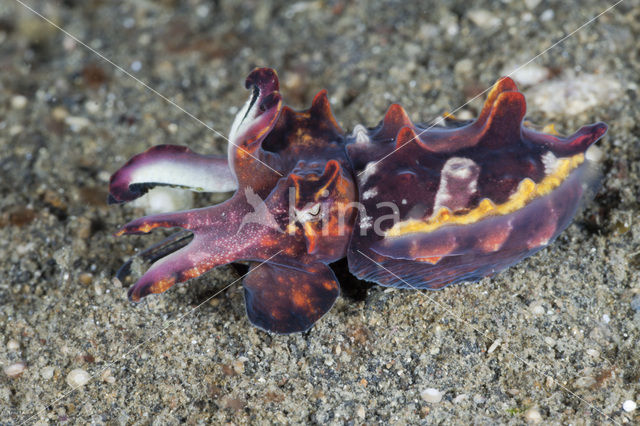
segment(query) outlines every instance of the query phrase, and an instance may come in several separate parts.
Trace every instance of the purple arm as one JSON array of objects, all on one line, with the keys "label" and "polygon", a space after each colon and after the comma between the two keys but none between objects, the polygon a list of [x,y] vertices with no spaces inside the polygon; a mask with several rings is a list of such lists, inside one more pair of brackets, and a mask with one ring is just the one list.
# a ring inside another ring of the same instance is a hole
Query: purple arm
[{"label": "purple arm", "polygon": [[225,192],[235,190],[237,186],[235,177],[228,166],[226,158],[210,155],[200,155],[183,146],[169,145],[157,145],[144,152],[133,157],[111,177],[109,203],[119,203],[131,201],[139,197],[155,186],[175,186],[203,192]]}]

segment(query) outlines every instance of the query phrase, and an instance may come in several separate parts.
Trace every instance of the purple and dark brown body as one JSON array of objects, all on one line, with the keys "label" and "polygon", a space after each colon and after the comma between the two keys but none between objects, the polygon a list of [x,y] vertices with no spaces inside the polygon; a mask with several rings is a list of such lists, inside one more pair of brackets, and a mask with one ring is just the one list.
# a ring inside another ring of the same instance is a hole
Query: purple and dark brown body
[{"label": "purple and dark brown body", "polygon": [[255,325],[271,332],[288,333],[307,330],[330,309],[339,294],[339,285],[329,264],[347,256],[350,271],[357,277],[386,286],[434,290],[459,281],[473,281],[499,271],[548,245],[567,227],[582,201],[594,186],[597,174],[587,149],[607,132],[604,122],[586,126],[566,139],[524,127],[525,99],[508,77],[495,84],[477,120],[466,123],[449,120],[446,125],[429,127],[413,124],[400,106],[392,104],[380,124],[372,129],[358,126],[347,136],[333,117],[325,90],[317,94],[308,110],[297,112],[283,104],[275,71],[265,68],[254,70],[245,81],[252,94],[235,119],[231,130],[228,158],[200,155],[180,146],[160,145],[134,157],[111,177],[110,202],[129,202],[157,185],[170,185],[198,191],[236,191],[229,200],[211,207],[145,217],[126,224],[116,235],[148,232],[157,227],[180,228],[194,234],[188,244],[177,244],[175,238],[158,253],[152,266],[128,291],[133,301],[198,276],[215,267],[234,262],[247,262],[251,268],[243,281],[248,318]]}]

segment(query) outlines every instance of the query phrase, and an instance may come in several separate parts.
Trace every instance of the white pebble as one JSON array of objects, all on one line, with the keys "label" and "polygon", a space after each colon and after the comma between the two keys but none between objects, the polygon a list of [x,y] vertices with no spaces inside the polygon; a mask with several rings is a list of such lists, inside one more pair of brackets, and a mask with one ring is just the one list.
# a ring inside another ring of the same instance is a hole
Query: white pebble
[{"label": "white pebble", "polygon": [[600,352],[598,350],[594,349],[587,349],[586,353],[590,356],[596,358],[600,356]]},{"label": "white pebble", "polygon": [[19,343],[15,340],[12,339],[8,341],[6,345],[8,350],[11,351],[17,351],[19,348]]},{"label": "white pebble", "polygon": [[103,295],[104,291],[104,290],[101,285],[97,282],[94,285],[94,291],[97,296],[99,296]]},{"label": "white pebble", "polygon": [[90,379],[90,375],[85,370],[81,369],[74,369],[67,375],[66,382],[73,388],[77,388],[83,386],[88,383]]},{"label": "white pebble", "polygon": [[175,134],[178,130],[178,125],[174,123],[169,123],[167,126],[167,131],[172,134]]},{"label": "white pebble", "polygon": [[40,372],[41,377],[46,380],[48,380],[52,378],[54,374],[54,367],[48,366],[43,368],[42,369]]},{"label": "white pebble", "polygon": [[432,388],[428,388],[420,392],[420,395],[423,400],[427,402],[433,403],[437,403],[441,401],[444,393],[437,390],[438,389]]},{"label": "white pebble", "polygon": [[364,406],[360,405],[357,409],[357,416],[361,418],[361,419],[365,419],[365,416],[366,414]]},{"label": "white pebble", "polygon": [[208,16],[209,14],[210,9],[209,8],[207,5],[201,5],[196,8],[196,13],[199,17],[204,18]]},{"label": "white pebble", "polygon": [[540,16],[540,20],[543,21],[549,21],[553,19],[554,17],[554,11],[551,9],[546,9]]},{"label": "white pebble", "polygon": [[568,73],[559,78],[546,81],[530,89],[527,94],[527,101],[537,109],[550,116],[565,115],[576,115],[595,107],[608,104],[616,100],[623,93],[623,88],[619,81],[608,74],[590,74],[582,73],[578,75]]},{"label": "white pebble", "polygon": [[26,365],[22,362],[18,362],[11,365],[4,367],[4,371],[7,376],[11,378],[16,378],[20,376],[24,371],[26,369]]},{"label": "white pebble", "polygon": [[9,128],[9,132],[10,136],[15,136],[19,134],[24,130],[23,126],[19,125],[14,125]]},{"label": "white pebble", "polygon": [[623,404],[623,410],[627,412],[631,412],[635,410],[637,407],[637,403],[631,400],[625,400]]},{"label": "white pebble", "polygon": [[11,104],[12,108],[17,109],[22,109],[26,106],[27,102],[27,98],[25,96],[21,95],[14,95],[11,100]]},{"label": "white pebble", "polygon": [[486,398],[479,394],[475,394],[477,395],[474,395],[473,400],[476,404],[481,404],[485,402],[486,402]]},{"label": "white pebble", "polygon": [[132,17],[126,17],[123,21],[123,23],[122,23],[125,28],[132,28],[135,24],[135,19]]},{"label": "white pebble", "polygon": [[[34,249],[36,245],[32,242],[28,242],[30,243],[21,244],[15,247],[15,250],[18,255],[24,255],[28,253]],[[9,345],[10,341],[7,345],[10,350]]]},{"label": "white pebble", "polygon": [[496,340],[495,340],[489,348],[487,352],[490,354],[494,352],[497,347],[501,344],[501,339],[499,338]]},{"label": "white pebble", "polygon": [[530,310],[532,314],[536,315],[540,315],[544,314],[545,310],[541,303],[539,302],[533,302],[531,306],[530,304]]},{"label": "white pebble", "polygon": [[94,114],[100,111],[100,106],[97,101],[90,100],[86,102],[85,103],[85,108],[90,114]]},{"label": "white pebble", "polygon": [[77,116],[68,116],[65,118],[65,122],[70,128],[74,132],[78,132],[87,127],[92,123],[85,117]]},{"label": "white pebble", "polygon": [[454,67],[454,72],[457,74],[461,75],[465,75],[469,74],[473,71],[474,67],[473,61],[469,58],[465,58],[457,62]]},{"label": "white pebble", "polygon": [[603,323],[608,324],[610,321],[610,316],[607,314],[603,314],[602,318],[602,322],[605,322]]},{"label": "white pebble", "polygon": [[458,395],[453,399],[453,403],[457,404],[462,402],[468,399],[468,395],[463,393]]},{"label": "white pebble", "polygon": [[110,369],[106,369],[101,375],[102,380],[107,383],[110,384],[114,384],[116,380],[111,374],[111,370]]},{"label": "white pebble", "polygon": [[142,66],[141,62],[139,61],[134,61],[131,65],[131,69],[135,72],[137,72],[141,70]]},{"label": "white pebble", "polygon": [[473,23],[479,27],[484,28],[489,28],[499,26],[501,23],[501,19],[491,12],[487,10],[481,9],[476,9],[468,12],[468,17]]},{"label": "white pebble", "polygon": [[536,8],[541,1],[542,0],[524,0],[524,2],[526,6],[529,10],[532,10]]},{"label": "white pebble", "polygon": [[538,407],[531,407],[525,412],[524,416],[527,422],[534,423],[538,423],[542,421],[542,417],[540,413],[537,408]]},{"label": "white pebble", "polygon": [[63,48],[67,51],[71,51],[76,47],[76,43],[75,40],[70,37],[66,36],[65,36],[63,40]]}]

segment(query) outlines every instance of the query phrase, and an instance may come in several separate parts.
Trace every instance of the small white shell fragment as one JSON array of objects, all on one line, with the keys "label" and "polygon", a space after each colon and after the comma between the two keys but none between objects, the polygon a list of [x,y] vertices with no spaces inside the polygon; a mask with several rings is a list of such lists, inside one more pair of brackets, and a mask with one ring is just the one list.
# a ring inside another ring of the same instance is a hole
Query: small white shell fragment
[{"label": "small white shell fragment", "polygon": [[600,356],[600,352],[598,350],[594,349],[587,349],[586,353],[590,356],[596,358]]},{"label": "small white shell fragment", "polygon": [[530,312],[534,315],[540,315],[544,314],[545,310],[540,301],[535,301],[529,306]]},{"label": "small white shell fragment", "polygon": [[362,419],[365,419],[365,416],[366,414],[364,406],[360,405],[357,409],[357,416]]},{"label": "small white shell fragment", "polygon": [[16,95],[12,97],[11,101],[11,105],[13,109],[22,109],[26,106],[27,102],[27,98],[25,96],[21,95]]},{"label": "small white shell fragment", "polygon": [[553,19],[555,14],[555,13],[552,9],[548,9],[544,11],[543,11],[540,16],[540,20],[544,22],[545,21],[549,21]]},{"label": "small white shell fragment", "polygon": [[48,380],[52,378],[54,374],[54,367],[50,366],[45,366],[47,367],[42,368],[40,372],[41,377],[46,380]]},{"label": "small white shell fragment", "polygon": [[75,369],[70,371],[70,372],[67,376],[66,381],[72,388],[76,388],[81,387],[88,383],[91,377],[90,377],[89,373],[82,369]]},{"label": "small white shell fragment", "polygon": [[68,116],[65,118],[65,122],[70,128],[72,132],[78,132],[91,125],[90,120],[85,117],[79,116]]},{"label": "small white shell fragment", "polygon": [[524,414],[525,420],[530,423],[532,423],[536,424],[542,421],[542,417],[537,407],[530,407]]},{"label": "small white shell fragment", "polygon": [[623,403],[622,407],[625,412],[633,412],[637,407],[637,403],[632,400],[627,400]]},{"label": "small white shell fragment", "polygon": [[26,365],[22,362],[18,362],[4,367],[4,371],[7,376],[11,378],[16,378],[20,376],[25,370],[26,369]]},{"label": "small white shell fragment", "polygon": [[463,393],[464,394],[460,394],[455,397],[452,402],[455,404],[461,403],[462,402],[468,399],[468,395]]},{"label": "small white shell fragment", "polygon": [[486,402],[486,398],[483,396],[479,394],[475,394],[477,395],[474,395],[473,400],[476,404],[481,404],[485,402]]},{"label": "small white shell fragment", "polygon": [[525,0],[524,2],[526,6],[529,10],[532,10],[536,8],[541,1],[542,0]]},{"label": "small white shell fragment", "polygon": [[17,351],[19,348],[20,347],[18,342],[15,340],[12,339],[8,341],[6,345],[8,350],[14,352],[12,351]]},{"label": "small white shell fragment", "polygon": [[441,392],[434,388],[429,388],[422,390],[420,393],[421,398],[425,401],[431,403],[437,403],[441,401],[443,396],[444,392]]},{"label": "small white shell fragment", "polygon": [[468,18],[476,25],[481,28],[485,28],[485,29],[499,26],[502,20],[489,10],[481,9],[475,9],[467,12]]},{"label": "small white shell fragment", "polygon": [[177,133],[178,129],[178,125],[175,123],[169,123],[167,126],[167,130],[170,134],[174,134]]},{"label": "small white shell fragment", "polygon": [[112,375],[111,369],[107,369],[103,371],[101,375],[101,379],[105,382],[109,384],[111,384],[115,383],[116,380]]},{"label": "small white shell fragment", "polygon": [[610,75],[604,74],[600,75],[582,73],[578,76],[568,73],[557,78],[545,81],[529,89],[527,95],[528,104],[533,105],[537,111],[541,111],[549,116],[569,116],[576,115],[598,106],[608,104],[617,98],[623,91],[623,85]]},{"label": "small white shell fragment", "polygon": [[498,338],[492,343],[487,352],[490,354],[494,352],[497,347],[502,343],[500,338]]}]

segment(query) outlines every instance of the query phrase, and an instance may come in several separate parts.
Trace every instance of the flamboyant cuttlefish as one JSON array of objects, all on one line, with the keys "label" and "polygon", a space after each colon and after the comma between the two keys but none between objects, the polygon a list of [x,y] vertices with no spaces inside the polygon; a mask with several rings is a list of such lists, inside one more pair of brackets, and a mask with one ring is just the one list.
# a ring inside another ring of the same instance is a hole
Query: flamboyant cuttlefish
[{"label": "flamboyant cuttlefish", "polygon": [[349,269],[356,277],[386,286],[419,289],[439,289],[451,283],[476,280],[503,269],[545,247],[567,227],[582,200],[596,181],[590,146],[608,130],[604,123],[593,124],[566,138],[543,133],[524,126],[525,100],[510,78],[501,78],[490,92],[478,119],[472,121],[446,120],[438,126],[414,125],[400,105],[392,105],[376,128],[357,127],[347,136],[333,117],[325,90],[317,94],[308,110],[297,112],[283,104],[275,71],[264,67],[249,73],[245,86],[253,92],[233,123],[229,137],[228,158],[197,154],[182,146],[159,145],[133,157],[110,178],[110,202],[119,203],[134,200],[156,185],[169,185],[198,191],[223,192],[235,190],[234,196],[220,204],[200,209],[142,217],[125,225],[116,235],[146,233],[157,227],[182,228],[190,233],[184,238],[185,230],[145,252],[155,262],[128,292],[134,302],[151,293],[161,293],[177,283],[197,277],[215,267],[233,262],[247,262],[250,267],[243,281],[247,315],[253,324],[268,331],[287,333],[307,330],[331,308],[339,294],[339,285],[329,264],[347,256]]}]

